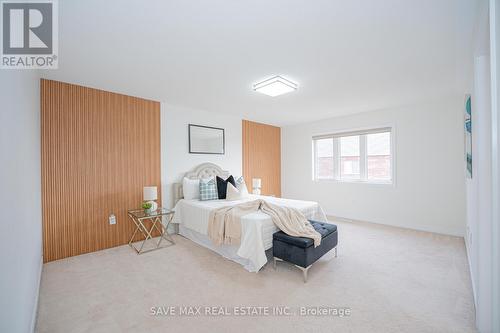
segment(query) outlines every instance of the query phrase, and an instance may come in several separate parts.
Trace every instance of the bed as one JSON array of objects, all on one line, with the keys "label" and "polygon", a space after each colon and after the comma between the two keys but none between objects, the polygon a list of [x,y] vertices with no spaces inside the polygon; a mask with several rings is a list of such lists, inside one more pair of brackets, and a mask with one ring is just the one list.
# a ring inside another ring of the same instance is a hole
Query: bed
[{"label": "bed", "polygon": [[[260,211],[243,216],[241,220],[242,226],[241,242],[239,246],[230,245],[214,246],[207,235],[209,215],[211,210],[230,205],[236,205],[243,202],[258,199],[266,200],[273,204],[295,208],[299,210],[309,219],[327,223],[326,216],[318,203],[310,201],[295,200],[256,195],[251,195],[247,198],[235,201],[219,200],[201,201],[196,199],[188,200],[182,198],[182,184],[176,183],[174,187],[175,213],[172,223],[177,224],[179,234],[225,257],[240,264],[247,270],[251,272],[258,272],[267,262],[266,250],[272,248],[272,234],[279,230],[274,224],[269,216]],[[185,177],[192,179],[208,178],[218,176],[225,179],[229,176],[228,172],[223,170],[217,165],[210,163],[204,163],[185,175]]]}]

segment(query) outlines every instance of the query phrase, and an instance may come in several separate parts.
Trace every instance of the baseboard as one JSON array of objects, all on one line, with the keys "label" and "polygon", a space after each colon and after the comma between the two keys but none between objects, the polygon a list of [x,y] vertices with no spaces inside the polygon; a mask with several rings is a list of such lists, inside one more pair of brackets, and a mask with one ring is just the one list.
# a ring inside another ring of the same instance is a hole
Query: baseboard
[{"label": "baseboard", "polygon": [[405,229],[411,230],[431,233],[448,236],[461,238],[463,238],[465,243],[465,239],[464,235],[456,233],[450,232],[445,232],[426,229],[424,228],[408,227],[383,223],[353,219],[336,216],[330,215],[327,214],[326,216],[328,220],[332,221],[347,222],[351,222],[366,223],[373,224],[390,227]]},{"label": "baseboard", "polygon": [[43,256],[42,256],[40,261],[40,265],[38,277],[38,281],[36,291],[36,297],[34,307],[33,309],[31,323],[30,328],[30,332],[34,333],[35,331],[37,318],[40,289],[42,272],[43,268]]},{"label": "baseboard", "polygon": [[351,219],[341,217],[330,215],[326,215],[327,219],[330,221],[348,222],[365,222],[363,221],[359,221]]},{"label": "baseboard", "polygon": [[473,295],[474,301],[475,309],[477,309],[477,299],[476,288],[474,278],[472,271],[472,266],[470,254],[469,245],[467,239],[464,238],[465,242],[466,253],[469,267],[469,273],[471,281]]}]

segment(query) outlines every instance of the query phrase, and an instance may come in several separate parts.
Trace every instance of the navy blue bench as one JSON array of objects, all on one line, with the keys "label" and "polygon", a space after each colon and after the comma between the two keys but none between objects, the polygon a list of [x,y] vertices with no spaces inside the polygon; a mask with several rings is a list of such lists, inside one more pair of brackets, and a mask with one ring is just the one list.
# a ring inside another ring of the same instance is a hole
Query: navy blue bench
[{"label": "navy blue bench", "polygon": [[310,220],[311,225],[322,235],[322,239],[321,243],[318,247],[314,247],[314,243],[313,239],[304,237],[296,237],[288,235],[281,230],[273,234],[273,247],[274,267],[276,270],[276,261],[283,261],[290,262],[303,271],[304,282],[307,282],[307,273],[312,264],[332,249],[335,249],[335,257],[337,257],[337,251],[338,237],[337,226],[333,224],[319,222]]}]

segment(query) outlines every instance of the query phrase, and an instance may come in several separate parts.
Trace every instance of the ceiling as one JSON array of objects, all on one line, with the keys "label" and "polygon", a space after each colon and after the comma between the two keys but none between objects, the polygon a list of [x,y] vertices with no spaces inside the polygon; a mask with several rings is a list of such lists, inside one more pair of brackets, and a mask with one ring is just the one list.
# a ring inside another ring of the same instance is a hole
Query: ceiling
[{"label": "ceiling", "polygon": [[[348,114],[412,104],[464,93],[468,86],[467,79],[474,19],[477,8],[477,0],[319,0],[187,1],[87,0],[83,1],[59,1],[59,69],[43,71],[44,77],[147,98],[185,107],[235,115],[277,125],[286,125]],[[271,97],[252,91],[252,84],[273,75],[281,75],[298,83],[300,88],[295,92],[277,97]]]}]

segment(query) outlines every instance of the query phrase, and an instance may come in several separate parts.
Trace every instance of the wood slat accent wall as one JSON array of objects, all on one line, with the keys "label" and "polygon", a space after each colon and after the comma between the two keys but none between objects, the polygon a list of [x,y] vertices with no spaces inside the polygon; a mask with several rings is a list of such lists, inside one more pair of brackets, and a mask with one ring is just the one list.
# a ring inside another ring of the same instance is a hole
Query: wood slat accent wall
[{"label": "wood slat accent wall", "polygon": [[[43,235],[44,257],[45,262],[126,244],[135,229],[125,212],[129,209],[138,208],[142,202],[143,186],[158,186],[158,195],[161,195],[160,152],[160,103],[152,101],[50,80],[41,79],[41,128]],[[117,224],[111,226],[108,222],[108,215],[116,214]]]},{"label": "wood slat accent wall", "polygon": [[252,178],[262,178],[262,186],[261,193],[264,195],[270,195],[281,196],[281,129],[278,127],[244,120],[242,121],[243,163],[243,175],[250,191],[252,191]]}]

